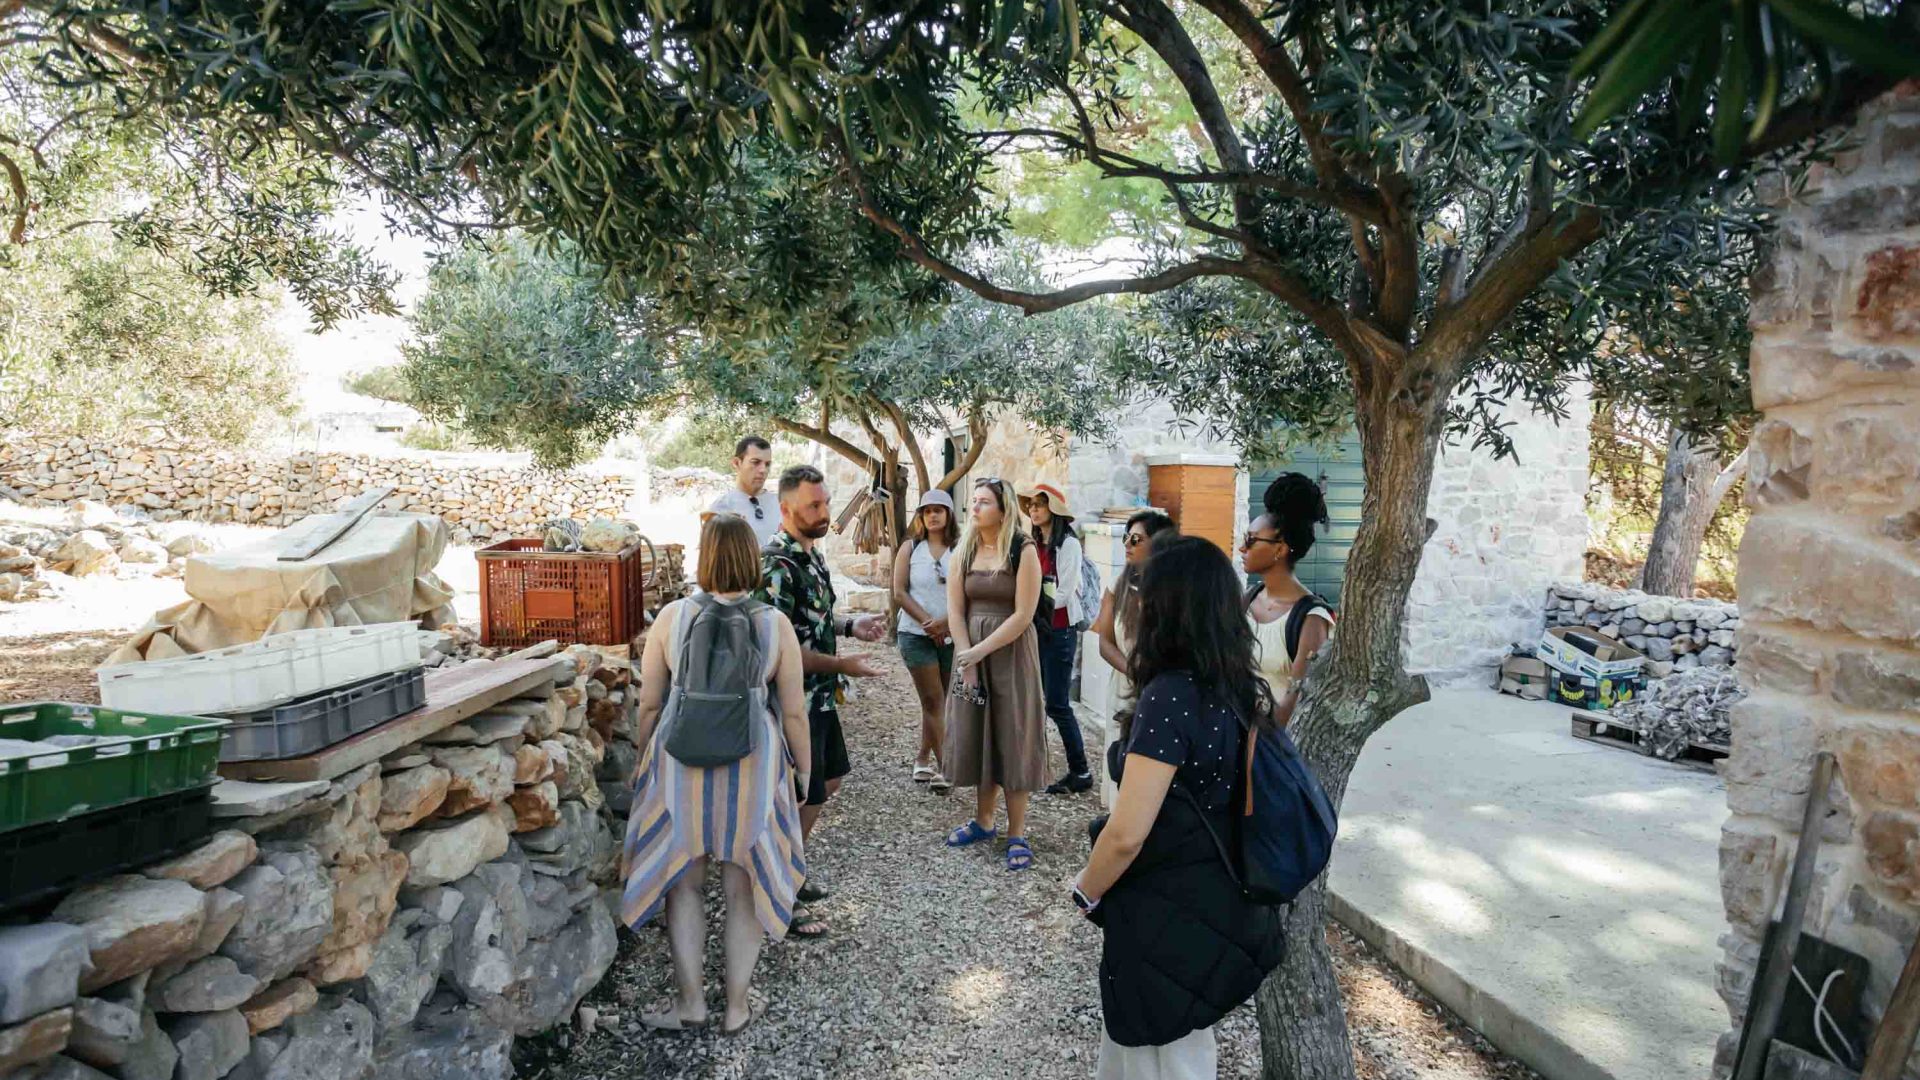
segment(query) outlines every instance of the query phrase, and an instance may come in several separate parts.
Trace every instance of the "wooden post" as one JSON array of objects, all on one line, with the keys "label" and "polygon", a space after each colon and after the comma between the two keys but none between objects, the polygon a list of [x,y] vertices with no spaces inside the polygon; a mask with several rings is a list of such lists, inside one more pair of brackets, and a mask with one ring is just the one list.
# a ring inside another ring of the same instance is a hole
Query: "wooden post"
[{"label": "wooden post", "polygon": [[1915,939],[1871,1045],[1860,1080],[1897,1080],[1920,1034],[1920,939]]}]

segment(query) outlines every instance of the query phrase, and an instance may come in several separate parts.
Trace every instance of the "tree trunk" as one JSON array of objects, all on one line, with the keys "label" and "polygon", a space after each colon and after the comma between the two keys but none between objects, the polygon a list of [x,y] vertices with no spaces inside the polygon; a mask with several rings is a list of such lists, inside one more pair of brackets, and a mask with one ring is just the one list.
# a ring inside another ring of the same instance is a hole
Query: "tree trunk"
[{"label": "tree trunk", "polygon": [[1737,475],[1732,468],[1723,471],[1717,454],[1711,449],[1698,446],[1677,426],[1669,436],[1659,512],[1638,587],[1651,594],[1682,597],[1692,597],[1696,570],[1705,535],[1719,504]]},{"label": "tree trunk", "polygon": [[[1401,663],[1402,630],[1408,598],[1423,546],[1431,531],[1426,510],[1442,426],[1437,415],[1451,388],[1437,385],[1417,395],[1384,385],[1355,404],[1366,484],[1361,524],[1348,562],[1338,627],[1330,646],[1311,663],[1291,732],[1336,806],[1341,803],[1351,771],[1368,736],[1396,714],[1428,698],[1425,678],[1407,675]],[[1288,920],[1289,948],[1285,961],[1264,984],[1258,999],[1266,1080],[1351,1080],[1355,1076],[1343,1004],[1325,937],[1325,876],[1292,907]]]}]

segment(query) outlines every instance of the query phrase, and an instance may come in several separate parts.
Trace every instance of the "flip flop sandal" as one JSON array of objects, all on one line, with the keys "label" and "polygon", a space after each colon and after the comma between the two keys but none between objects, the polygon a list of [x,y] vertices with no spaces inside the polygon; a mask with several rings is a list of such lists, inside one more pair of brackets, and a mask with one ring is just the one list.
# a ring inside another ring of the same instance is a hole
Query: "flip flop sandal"
[{"label": "flip flop sandal", "polygon": [[684,1032],[705,1029],[711,1022],[711,1018],[694,1021],[684,1021],[679,1018],[676,1006],[669,1003],[662,1008],[642,1013],[639,1022],[648,1029],[665,1032]]},{"label": "flip flop sandal", "polygon": [[913,782],[922,784],[929,783],[937,778],[938,774],[932,766],[917,763],[913,768],[912,775]]},{"label": "flip flop sandal", "polygon": [[940,774],[936,773],[929,784],[932,793],[942,795],[949,793],[953,787],[952,782]]},{"label": "flip flop sandal", "polygon": [[[799,941],[811,941],[826,937],[831,931],[830,925],[812,914],[808,908],[797,906],[790,921],[786,937]],[[814,927],[809,931],[801,927]]]},{"label": "flip flop sandal", "polygon": [[965,825],[954,829],[945,840],[946,846],[954,848],[967,847],[979,842],[992,840],[997,834],[996,830],[985,829],[976,821],[971,820]]},{"label": "flip flop sandal", "polygon": [[717,1033],[724,1038],[734,1038],[744,1033],[766,1014],[767,1008],[765,1001],[750,1000],[748,1018],[734,1028],[720,1027]]},{"label": "flip flop sandal", "polygon": [[1025,838],[1009,837],[1006,852],[1006,863],[1008,872],[1017,872],[1029,869],[1033,861],[1033,853]]},{"label": "flip flop sandal", "polygon": [[814,904],[828,899],[830,895],[828,891],[816,885],[811,879],[803,880],[802,884],[796,891],[796,902],[800,904]]}]

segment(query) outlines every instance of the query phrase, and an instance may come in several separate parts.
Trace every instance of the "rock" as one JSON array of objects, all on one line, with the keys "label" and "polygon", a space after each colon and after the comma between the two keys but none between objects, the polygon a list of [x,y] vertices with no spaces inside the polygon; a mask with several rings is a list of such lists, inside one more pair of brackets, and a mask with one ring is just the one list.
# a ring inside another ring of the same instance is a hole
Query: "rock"
[{"label": "rock", "polygon": [[1704,607],[1697,620],[1697,625],[1712,632],[1721,628],[1728,622],[1729,615],[1725,608],[1717,607]]},{"label": "rock", "polygon": [[216,818],[234,818],[267,816],[293,808],[327,794],[332,786],[324,781],[281,783],[261,783],[233,780],[222,780],[213,788],[212,816]]},{"label": "rock", "polygon": [[257,844],[251,836],[236,830],[223,830],[215,834],[192,852],[143,868],[141,872],[151,878],[181,880],[199,889],[206,890],[223,884],[253,862],[258,852]]},{"label": "rock", "polygon": [[1689,637],[1677,637],[1672,643],[1672,651],[1677,656],[1697,652],[1698,648],[1695,642]]},{"label": "rock", "polygon": [[1710,631],[1707,641],[1712,645],[1731,649],[1736,644],[1737,636],[1732,630],[1717,629]]},{"label": "rock", "polygon": [[239,1010],[247,1022],[250,1034],[256,1036],[279,1027],[292,1017],[310,1010],[318,1001],[319,996],[315,987],[308,980],[296,976],[285,979],[262,991],[240,1006]]},{"label": "rock", "polygon": [[1650,661],[1647,665],[1647,671],[1650,678],[1657,679],[1664,678],[1673,673],[1675,667],[1671,662],[1659,661]]},{"label": "rock", "polygon": [[529,939],[550,939],[561,931],[573,916],[567,878],[551,876],[534,871],[521,874],[520,885],[526,902],[527,920],[527,935]]},{"label": "rock", "polygon": [[265,984],[279,981],[307,962],[330,933],[333,925],[333,888],[317,854],[308,847],[268,852],[227,886],[246,898],[246,909],[241,920],[223,944],[219,953],[234,958],[240,969]]},{"label": "rock", "polygon": [[1675,671],[1682,671],[1691,670],[1700,666],[1700,656],[1690,653],[1679,657],[1674,663]]},{"label": "rock", "polygon": [[15,1070],[46,1059],[66,1049],[72,1026],[73,1009],[69,1006],[44,1012],[21,1023],[0,1029],[0,1078]]},{"label": "rock", "polygon": [[218,1080],[235,1067],[247,1054],[249,1039],[246,1021],[236,1009],[221,1012],[199,1013],[170,1018],[161,1026],[177,1047],[179,1055],[174,1080]]},{"label": "rock", "polygon": [[78,927],[55,922],[0,928],[0,1025],[18,1024],[28,1018],[71,1003],[78,997],[81,979],[91,967],[88,933]]},{"label": "rock", "polygon": [[453,927],[420,918],[418,926],[411,928],[396,920],[375,948],[373,960],[359,994],[368,1006],[380,1036],[411,1023],[421,1006],[431,995],[445,966],[447,955],[455,934]]},{"label": "rock", "polygon": [[200,892],[184,882],[125,875],[84,886],[64,898],[51,915],[52,921],[81,926],[87,934],[92,970],[81,977],[80,991],[90,992],[157,966],[188,951],[196,940],[204,922],[205,898]]},{"label": "rock", "polygon": [[1675,657],[1675,651],[1673,643],[1667,639],[1655,637],[1647,639],[1645,652],[1649,660],[1659,662],[1670,661]]},{"label": "rock", "polygon": [[466,999],[504,1021],[510,1018],[514,1008],[505,995],[518,979],[517,965],[527,942],[528,916],[520,866],[502,862],[481,866],[453,886],[463,895],[463,906],[453,925],[453,946],[446,975]]},{"label": "rock", "polygon": [[54,554],[54,562],[71,564],[68,571],[73,577],[108,576],[117,571],[121,561],[111,541],[99,531],[88,529],[73,534]]},{"label": "rock", "polygon": [[342,949],[322,953],[305,970],[306,977],[316,986],[323,987],[361,978],[371,966],[373,951],[372,944],[361,944]]},{"label": "rock", "polygon": [[487,1022],[476,1010],[462,1005],[452,994],[440,994],[423,1010],[412,1026],[393,1032],[376,1045],[373,1080],[508,1080],[513,1073],[510,1057],[512,1031]]},{"label": "rock", "polygon": [[515,770],[513,781],[516,786],[534,784],[551,778],[554,772],[553,762],[540,744],[529,743],[521,746],[515,753]]},{"label": "rock", "polygon": [[463,903],[463,896],[456,890],[443,885],[417,889],[411,888],[403,889],[401,896],[404,909],[420,911],[425,920],[432,924],[451,924]]},{"label": "rock", "polygon": [[412,747],[382,759],[380,763],[383,773],[392,773],[429,764],[431,759],[428,755]]},{"label": "rock", "polygon": [[613,837],[601,824],[597,815],[580,801],[566,800],[560,806],[561,821],[558,825],[519,835],[516,840],[527,852],[534,869],[563,876],[585,869],[597,870],[616,853]]},{"label": "rock", "polygon": [[1637,618],[1649,624],[1656,624],[1664,622],[1670,619],[1674,604],[1670,599],[1659,597],[1649,597],[1638,604],[1635,614]]},{"label": "rock", "polygon": [[19,1076],[19,1080],[112,1080],[106,1073],[70,1057],[58,1055],[41,1063],[32,1070]]},{"label": "rock", "polygon": [[[332,871],[334,899],[332,931],[319,948],[323,955],[370,945],[384,933],[396,906],[398,892],[407,874],[409,858],[400,852],[391,850],[356,864],[334,866]],[[357,978],[366,968],[362,962],[359,970],[343,978]],[[338,979],[315,979],[321,986]],[[369,949],[365,960],[372,959]]]},{"label": "rock", "polygon": [[1652,631],[1652,636],[1665,637],[1670,638],[1675,636],[1677,632],[1677,624],[1672,621],[1664,621],[1657,624]]},{"label": "rock", "polygon": [[1710,645],[1699,653],[1701,665],[1708,668],[1724,668],[1732,666],[1734,655],[1731,649],[1717,645]]},{"label": "rock", "polygon": [[485,745],[524,734],[530,721],[527,716],[499,713],[484,713],[422,740],[429,745],[460,744]]},{"label": "rock", "polygon": [[142,1013],[139,1008],[97,998],[79,998],[74,1005],[72,1026],[66,1053],[88,1064],[102,1069],[120,1065],[142,1038]]},{"label": "rock", "polygon": [[263,1040],[274,1046],[269,1062],[259,1074],[261,1080],[361,1080],[372,1067],[374,1023],[366,1008],[352,999],[331,994],[312,1009],[296,1016]]},{"label": "rock", "polygon": [[159,1025],[155,1013],[146,1009],[141,1015],[141,1033],[138,1041],[130,1048],[116,1071],[120,1080],[172,1080],[179,1056],[177,1047]]},{"label": "rock", "polygon": [[380,812],[376,823],[382,832],[391,833],[410,828],[434,813],[443,803],[448,792],[451,776],[447,769],[428,764],[384,775]]},{"label": "rock", "polygon": [[557,788],[553,782],[547,781],[538,784],[516,788],[507,801],[515,816],[514,833],[522,833],[555,825],[559,820],[558,806],[560,801]]},{"label": "rock", "polygon": [[116,525],[119,519],[112,509],[104,504],[93,500],[82,499],[69,504],[64,520],[68,529],[73,530],[93,529],[103,525]]},{"label": "rock", "polygon": [[214,955],[196,961],[152,990],[149,999],[157,1011],[165,1013],[208,1013],[234,1009],[251,998],[261,987],[260,981],[242,972],[231,957]]},{"label": "rock", "polygon": [[1620,632],[1623,637],[1628,637],[1642,634],[1646,628],[1646,624],[1644,620],[1637,618],[1627,618],[1620,625]]},{"label": "rock", "polygon": [[633,795],[633,788],[631,784],[600,781],[597,785],[607,809],[619,819],[624,820],[628,817],[631,811]]},{"label": "rock", "polygon": [[563,1022],[603,976],[614,960],[618,945],[614,920],[600,904],[589,904],[550,942],[531,942],[525,952],[523,987],[516,996],[521,1003],[515,1034],[532,1035]]},{"label": "rock", "polygon": [[192,947],[181,959],[197,959],[215,953],[245,913],[245,899],[240,894],[223,887],[216,887],[206,894],[206,907],[201,931]]},{"label": "rock", "polygon": [[1624,639],[1628,646],[1644,653],[1649,639],[1641,635],[1633,635]]},{"label": "rock", "polygon": [[405,879],[407,885],[417,887],[445,884],[466,877],[476,867],[506,853],[513,816],[504,806],[495,806],[437,827],[421,828],[398,836],[393,844],[410,859],[410,866]]},{"label": "rock", "polygon": [[169,553],[166,547],[152,540],[137,536],[129,536],[121,541],[118,550],[118,555],[122,562],[129,564],[164,565],[169,561]]},{"label": "rock", "polygon": [[377,764],[369,764],[331,783],[325,809],[260,834],[277,840],[303,844],[313,849],[324,863],[330,865],[350,865],[374,857],[387,849],[376,822],[382,799],[382,778]]},{"label": "rock", "polygon": [[437,747],[430,752],[434,763],[450,773],[448,792],[437,812],[441,817],[455,817],[504,800],[512,792],[514,765],[512,757],[495,746]]},{"label": "rock", "polygon": [[183,558],[212,552],[215,548],[211,541],[196,533],[183,533],[170,541],[166,546],[166,550],[170,557]]}]

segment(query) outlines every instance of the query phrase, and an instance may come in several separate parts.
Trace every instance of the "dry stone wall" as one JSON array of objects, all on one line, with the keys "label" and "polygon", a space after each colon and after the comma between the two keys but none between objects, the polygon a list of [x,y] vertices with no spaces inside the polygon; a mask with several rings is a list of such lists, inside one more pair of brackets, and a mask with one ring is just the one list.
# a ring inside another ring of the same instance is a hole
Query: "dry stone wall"
[{"label": "dry stone wall", "polygon": [[382,505],[389,509],[436,514],[447,520],[459,544],[525,535],[540,522],[556,518],[624,517],[638,489],[632,477],[583,471],[546,471],[463,462],[445,456],[385,457],[328,452],[273,455],[163,440],[141,445],[95,442],[81,437],[14,433],[0,440],[0,483],[22,498],[65,504],[85,499],[117,506],[136,505],[160,520],[183,519],[282,526],[335,505],[372,487],[393,486],[396,494]]},{"label": "dry stone wall", "polygon": [[513,1040],[563,1023],[610,966],[616,951],[613,884],[625,807],[609,808],[634,764],[630,669],[577,646],[553,660],[553,684],[494,707],[331,782],[218,785],[215,808],[221,830],[184,855],[81,887],[33,921],[0,922],[0,1077],[37,1078],[109,1075],[139,1080],[506,1080]]},{"label": "dry stone wall", "polygon": [[[1872,968],[1865,1009],[1876,1024],[1920,924],[1920,84],[1910,82],[1865,110],[1847,151],[1782,212],[1776,250],[1753,284],[1751,369],[1754,404],[1764,414],[1753,435],[1748,497],[1752,512],[1740,556],[1740,677],[1751,693],[1732,713],[1732,755],[1723,766],[1732,816],[1723,830],[1720,877],[1728,922],[1718,982],[1736,1028],[1747,1009],[1761,936],[1782,902],[1817,751],[1832,752],[1840,764],[1834,792],[1819,812],[1821,843],[1804,931],[1866,957]],[[1724,1076],[1733,1044],[1729,1032],[1716,1071]],[[1920,1077],[1919,1057],[1908,1062],[1905,1077]]]},{"label": "dry stone wall", "polygon": [[1741,619],[1737,605],[1709,599],[1685,599],[1652,595],[1635,590],[1616,590],[1588,583],[1561,583],[1549,590],[1545,618],[1549,627],[1583,627],[1619,641],[1647,655],[1653,677],[1698,667],[1727,668],[1735,664]]}]

